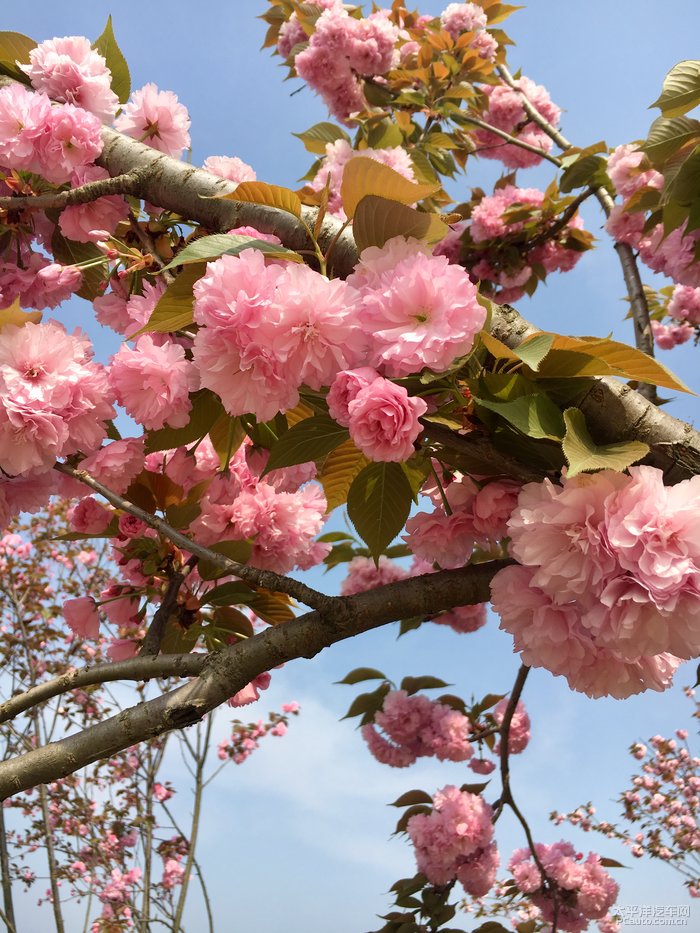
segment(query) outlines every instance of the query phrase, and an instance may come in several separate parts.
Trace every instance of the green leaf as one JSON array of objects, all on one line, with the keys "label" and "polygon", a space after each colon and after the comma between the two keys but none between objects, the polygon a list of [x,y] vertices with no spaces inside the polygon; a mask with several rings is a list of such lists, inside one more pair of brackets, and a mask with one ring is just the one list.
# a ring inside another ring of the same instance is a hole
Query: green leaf
[{"label": "green leaf", "polygon": [[574,162],[564,170],[560,179],[559,186],[562,192],[567,193],[577,188],[592,186],[599,187],[609,181],[606,171],[607,160],[599,155],[585,155]]},{"label": "green leaf", "polygon": [[219,607],[214,610],[212,623],[203,630],[208,647],[215,648],[228,644],[231,636],[236,636],[246,638],[252,637],[255,633],[251,620],[239,610],[231,607]]},{"label": "green leaf", "polygon": [[38,45],[34,40],[20,33],[9,31],[1,31],[0,36],[0,73],[29,86],[30,80],[26,74],[17,66],[16,62],[27,65],[30,61],[29,53]]},{"label": "green leaf", "polygon": [[401,530],[409,516],[412,500],[412,490],[404,472],[399,463],[372,463],[363,469],[353,482],[348,495],[348,514],[356,530],[368,547],[372,556],[377,559]]},{"label": "green leaf", "polygon": [[340,139],[345,139],[349,144],[350,138],[346,132],[336,125],[329,122],[321,122],[311,127],[307,130],[301,133],[296,133],[292,134],[301,140],[308,151],[315,154],[326,155],[326,145],[335,142]]},{"label": "green leaf", "polygon": [[418,804],[425,804],[432,805],[433,801],[432,796],[425,791],[419,789],[415,789],[404,793],[396,800],[388,805],[395,807],[399,807],[412,806]]},{"label": "green leaf", "polygon": [[352,219],[361,200],[368,195],[377,195],[389,200],[408,205],[415,203],[440,191],[440,185],[418,184],[409,181],[393,169],[374,160],[363,158],[355,158],[347,162],[344,169],[341,186],[341,196],[344,210],[348,218]]},{"label": "green leaf", "polygon": [[191,652],[195,646],[201,633],[201,626],[198,624],[185,628],[171,617],[166,623],[163,636],[160,647],[162,654],[181,654]]},{"label": "green leaf", "polygon": [[254,590],[242,582],[236,581],[230,581],[216,587],[206,594],[203,604],[217,606],[244,605],[249,607],[264,621],[272,625],[276,625],[294,618],[293,608],[288,598],[280,594],[274,594],[266,590]]},{"label": "green leaf", "polygon": [[125,103],[129,98],[131,87],[131,77],[127,62],[117,42],[114,34],[111,15],[109,15],[104,31],[93,44],[93,48],[103,56],[111,73],[111,87],[121,103]]},{"label": "green leaf", "polygon": [[400,689],[406,691],[410,696],[422,690],[424,690],[447,687],[451,685],[436,677],[429,675],[414,677],[406,676],[401,682]]},{"label": "green leaf", "polygon": [[162,271],[166,271],[184,265],[214,260],[223,255],[237,255],[245,249],[254,248],[269,256],[279,259],[301,262],[301,258],[297,253],[280,246],[248,236],[228,234],[214,234],[197,239],[184,247]]},{"label": "green leaf", "polygon": [[347,674],[342,680],[335,682],[336,684],[353,685],[368,680],[387,680],[386,675],[376,669],[364,667],[360,667],[355,669]]},{"label": "green leaf", "polygon": [[383,685],[375,691],[358,695],[353,701],[343,719],[370,714],[372,715],[382,708],[384,699],[389,689],[389,685]]},{"label": "green leaf", "polygon": [[663,82],[661,96],[650,106],[660,108],[664,117],[678,117],[700,104],[700,61],[694,60],[685,60],[677,64],[666,76]]},{"label": "green leaf", "polygon": [[680,117],[669,119],[660,116],[653,122],[647,139],[641,147],[653,164],[659,166],[663,164],[670,156],[689,142],[695,139],[700,139],[700,121],[686,117]]},{"label": "green leaf", "polygon": [[533,370],[537,371],[541,362],[547,355],[552,346],[554,335],[547,333],[540,333],[529,337],[513,350],[514,354]]},{"label": "green leaf", "polygon": [[355,542],[356,539],[351,535],[344,532],[338,532],[329,532],[322,535],[318,536],[317,541],[324,543],[334,543],[344,541],[351,542]]},{"label": "green leaf", "polygon": [[357,205],[353,221],[353,232],[359,251],[369,246],[382,246],[394,236],[414,237],[430,244],[436,243],[445,237],[449,229],[438,214],[421,211],[378,195],[366,195]]},{"label": "green leaf", "polygon": [[638,441],[622,442],[600,446],[593,441],[587,428],[584,415],[579,409],[569,408],[563,413],[567,431],[561,446],[569,466],[568,476],[572,477],[582,472],[609,469],[621,472],[644,457],[649,451],[649,446]]},{"label": "green leaf", "polygon": [[406,810],[396,824],[395,834],[399,834],[405,832],[409,821],[414,816],[420,814],[430,814],[433,808],[426,805],[417,804],[410,807]]},{"label": "green leaf", "polygon": [[[683,162],[674,178],[671,189],[674,200],[687,207],[700,198],[700,146],[697,146]],[[679,218],[679,222],[674,224],[674,228],[681,225],[683,218]]]},{"label": "green leaf", "polygon": [[169,505],[166,510],[166,519],[168,523],[177,529],[182,529],[188,527],[201,513],[201,506],[197,501]]},{"label": "green leaf", "polygon": [[[252,549],[252,543],[247,540],[238,540],[236,541],[224,541],[210,546],[209,550],[222,555],[240,564],[244,564],[249,560]],[[199,575],[205,580],[212,580],[226,575],[230,575],[231,571],[219,569],[213,562],[207,559],[201,559],[198,564]]]},{"label": "green leaf", "polygon": [[157,303],[147,323],[134,336],[142,334],[155,332],[164,333],[172,333],[187,327],[193,323],[193,306],[194,302],[193,287],[195,283],[205,272],[205,265],[201,262],[185,269],[169,284]]},{"label": "green leaf", "polygon": [[262,475],[264,476],[272,470],[321,459],[350,438],[348,430],[326,416],[315,416],[298,423],[292,427],[273,444],[268,462]]},{"label": "green leaf", "polygon": [[196,442],[205,436],[220,417],[225,414],[223,407],[217,396],[207,389],[197,391],[191,397],[192,408],[188,424],[181,428],[165,427],[155,431],[150,431],[145,434],[145,454],[163,450],[168,450]]},{"label": "green leaf", "polygon": [[52,250],[55,260],[64,265],[71,265],[100,258],[104,260],[104,264],[95,266],[82,270],[82,283],[76,295],[92,302],[101,293],[103,284],[107,277],[108,271],[106,259],[94,243],[79,243],[68,239],[63,236],[58,226],[56,226],[52,235]]},{"label": "green leaf", "polygon": [[555,404],[545,394],[532,394],[519,397],[510,401],[493,401],[474,398],[475,403],[499,415],[527,436],[538,439],[560,440],[564,434],[564,426],[561,413]]}]

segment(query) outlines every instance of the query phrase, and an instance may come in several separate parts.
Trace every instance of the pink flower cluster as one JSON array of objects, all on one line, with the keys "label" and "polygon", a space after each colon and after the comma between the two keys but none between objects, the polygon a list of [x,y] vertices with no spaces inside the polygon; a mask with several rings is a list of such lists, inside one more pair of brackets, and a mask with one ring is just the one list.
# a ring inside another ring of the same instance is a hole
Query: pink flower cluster
[{"label": "pink flower cluster", "polygon": [[[383,75],[390,70],[394,61],[398,30],[389,20],[385,11],[379,11],[359,20],[351,17],[339,0],[323,12],[316,22],[315,29],[307,47],[295,56],[294,65],[298,75],[323,98],[331,113],[339,120],[346,121],[352,113],[363,110],[367,107],[360,78]],[[283,40],[282,48],[286,50],[288,43]]]},{"label": "pink flower cluster", "polygon": [[695,331],[688,323],[672,324],[663,324],[656,320],[651,320],[651,327],[655,343],[660,349],[667,350],[673,349],[676,346],[684,344],[694,336]]},{"label": "pink flower cluster", "polygon": [[25,473],[31,470],[45,471],[51,468],[56,458],[82,451],[94,451],[106,434],[105,422],[115,416],[104,368],[92,362],[92,349],[87,339],[77,331],[71,337],[56,321],[45,324],[28,323],[21,327],[5,326],[0,344],[0,468],[10,475]]},{"label": "pink flower cluster", "polygon": [[167,424],[173,427],[182,427],[187,424],[192,406],[188,394],[198,388],[199,380],[193,363],[185,358],[185,352],[179,344],[172,342],[156,343],[151,335],[145,333],[137,341],[133,349],[124,344],[112,359],[109,368],[109,381],[118,403],[123,406],[131,417],[148,430],[163,428]]},{"label": "pink flower cluster", "polygon": [[14,262],[0,262],[0,304],[6,307],[19,297],[21,307],[41,310],[47,308],[53,309],[81,287],[82,273],[77,267],[51,262],[39,253],[20,248],[22,262],[21,266]]},{"label": "pink flower cluster", "polygon": [[[225,540],[250,540],[253,544],[250,562],[261,569],[271,569],[281,573],[288,573],[295,565],[306,569],[320,562],[330,550],[330,545],[314,542],[313,537],[319,533],[325,520],[326,500],[319,486],[311,483],[291,491],[280,491],[265,480],[260,480],[248,467],[244,448],[231,459],[228,475],[213,475],[218,468],[218,461],[206,472],[202,463],[200,469],[211,481],[201,501],[201,513],[191,526],[197,540],[206,545]],[[191,471],[191,459],[185,456],[172,475],[179,476],[179,469]],[[279,476],[276,481],[283,481],[285,477]],[[298,477],[304,481],[303,473]]]},{"label": "pink flower cluster", "polygon": [[432,513],[421,512],[412,517],[406,524],[405,542],[413,553],[424,560],[437,563],[444,569],[452,569],[463,566],[469,559],[475,547],[489,549],[508,534],[507,525],[508,519],[516,504],[520,486],[510,481],[495,481],[480,487],[469,477],[456,474],[455,479],[443,490],[450,509],[450,515],[445,511],[438,490],[431,491],[430,495],[436,507]]},{"label": "pink flower cluster", "polygon": [[238,256],[224,256],[208,266],[206,275],[195,284],[195,320],[201,326],[194,340],[194,359],[200,371],[202,385],[217,392],[228,412],[234,415],[252,412],[261,420],[268,420],[278,412],[295,406],[299,399],[298,389],[303,382],[315,390],[330,384],[338,371],[351,367],[360,361],[365,352],[366,339],[354,317],[354,292],[341,280],[331,281],[304,265],[275,263],[266,265],[263,254],[255,250],[246,250]]},{"label": "pink flower cluster", "polygon": [[492,809],[481,797],[448,785],[434,795],[432,812],[428,814],[416,814],[408,820],[407,831],[415,848],[417,866],[433,885],[444,885],[457,879],[470,895],[484,897],[494,884],[499,858],[495,842],[493,842]]},{"label": "pink flower cluster", "polygon": [[512,554],[523,566],[505,568],[492,581],[492,603],[501,616],[501,627],[512,634],[525,663],[544,667],[567,678],[571,687],[592,696],[611,695],[619,698],[648,689],[662,690],[668,686],[680,659],[700,654],[700,544],[693,515],[700,503],[700,479],[692,478],[672,487],[664,487],[661,470],[645,466],[631,468],[629,475],[606,471],[592,475],[580,475],[559,485],[548,482],[525,485],[508,525]]},{"label": "pink flower cluster", "polygon": [[118,98],[111,89],[111,73],[103,56],[93,48],[87,38],[81,36],[61,37],[42,42],[29,52],[30,64],[20,66],[29,78],[34,88],[45,93],[55,101],[72,104],[95,115],[104,123],[111,123],[119,104]]},{"label": "pink flower cluster", "polygon": [[683,285],[677,285],[674,289],[665,311],[671,319],[670,324],[663,324],[656,320],[652,320],[651,324],[655,340],[658,346],[663,349],[671,349],[675,346],[686,342],[697,334],[697,329],[700,325],[700,289]]},{"label": "pink flower cluster", "polygon": [[340,139],[326,145],[326,153],[310,186],[313,191],[322,191],[329,183],[328,211],[342,220],[346,219],[342,204],[341,193],[342,176],[347,163],[356,158],[369,158],[389,167],[411,182],[416,181],[412,161],[407,151],[401,146],[387,148],[354,150],[346,139]]},{"label": "pink flower cluster", "polygon": [[[468,353],[486,315],[476,298],[476,290],[463,270],[448,264],[446,258],[427,255],[415,241],[393,238],[384,247],[365,250],[353,275],[345,282],[328,279],[304,265],[267,263],[260,251],[246,250],[238,256],[225,256],[208,266],[206,275],[195,284],[194,317],[200,328],[195,338],[193,353],[203,386],[216,392],[231,415],[252,412],[262,421],[297,404],[302,383],[315,390],[331,385],[339,372],[344,386],[349,378],[347,371],[357,374],[359,390],[344,402],[356,406],[351,432],[358,446],[377,459],[396,460],[407,458],[419,430],[416,419],[426,411],[423,400],[408,397],[406,390],[379,379],[377,371],[391,377],[417,372],[426,366],[441,372],[457,357]],[[354,369],[365,361],[376,368]]]},{"label": "pink flower cluster", "polygon": [[[469,719],[457,710],[421,695],[409,695],[405,690],[389,691],[384,700],[382,709],[375,714],[374,723],[365,724],[361,731],[371,753],[379,762],[394,767],[406,767],[412,764],[420,757],[436,757],[440,760],[467,761],[474,753],[468,738],[471,726]],[[382,730],[384,736],[378,732],[375,726]]]},{"label": "pink flower cluster", "polygon": [[[518,702],[511,720],[508,741],[508,754],[520,754],[526,749],[530,740],[530,719],[523,703]],[[508,704],[508,699],[504,698],[494,707],[493,717],[498,726],[502,725]],[[500,741],[494,748],[494,754],[500,754]]]},{"label": "pink flower cluster", "polygon": [[241,764],[248,759],[253,752],[258,749],[260,740],[269,735],[282,738],[286,733],[290,715],[298,716],[300,709],[299,704],[293,701],[282,705],[282,713],[269,713],[269,721],[265,724],[262,719],[255,723],[244,724],[236,719],[232,724],[232,729],[230,737],[221,741],[218,745],[218,758],[223,761],[231,760],[236,764]]},{"label": "pink flower cluster", "polygon": [[[545,119],[554,126],[558,125],[561,111],[551,100],[547,90],[526,77],[522,77],[516,81],[518,91],[504,85],[493,86],[485,85],[482,90],[487,99],[487,108],[482,116],[483,121],[548,154],[553,144],[551,138],[538,126],[529,120],[522,103],[523,94]],[[489,130],[478,128],[472,136],[479,155],[484,158],[501,160],[508,167],[518,169],[537,165],[542,161],[542,157],[509,143]]]},{"label": "pink flower cluster", "polygon": [[56,490],[56,475],[51,472],[37,472],[31,471],[21,476],[11,477],[0,474],[0,530],[4,529],[14,517],[24,511],[32,513],[38,511],[48,503],[50,497]]},{"label": "pink flower cluster", "polygon": [[465,3],[450,3],[440,16],[441,25],[456,41],[462,33],[475,33],[474,37],[469,43],[469,47],[477,51],[480,57],[490,60],[494,60],[498,46],[496,39],[486,30],[487,17],[481,6],[471,2]]},{"label": "pink flower cluster", "polygon": [[112,288],[110,292],[95,299],[93,303],[96,317],[99,323],[129,337],[146,324],[165,289],[165,285],[161,280],[154,284],[144,280],[141,286],[141,293],[135,292],[128,296],[119,279],[111,279]]},{"label": "pink flower cluster", "polygon": [[133,92],[114,123],[115,129],[124,134],[147,144],[161,152],[176,158],[180,158],[183,150],[190,147],[191,141],[189,133],[190,121],[187,109],[172,91],[160,91],[155,84],[150,83]]},{"label": "pink flower cluster", "polygon": [[[686,223],[666,234],[663,224],[658,224],[648,232],[644,232],[645,222],[645,211],[628,211],[624,203],[615,206],[606,224],[607,231],[619,242],[625,243],[638,250],[640,258],[652,271],[666,275],[679,284],[693,288],[700,287],[700,267],[695,260],[695,251],[700,234],[698,229],[686,234]],[[650,166],[644,153],[638,150],[632,144],[615,148],[608,161],[608,172],[619,194],[627,200],[644,188],[662,190],[664,182],[663,175]],[[676,339],[681,331],[673,335],[665,331],[659,331],[661,341],[659,345],[666,348],[684,341]]]},{"label": "pink flower cluster", "polygon": [[257,177],[256,173],[252,167],[237,157],[215,156],[210,156],[204,161],[203,168],[208,172],[238,184],[250,181],[255,181]]},{"label": "pink flower cluster", "polygon": [[[522,189],[510,184],[495,191],[493,195],[484,197],[473,209],[468,229],[477,251],[484,244],[489,244],[481,255],[477,252],[473,262],[470,257],[470,270],[473,277],[492,282],[500,287],[498,295],[500,301],[515,301],[525,293],[525,285],[534,275],[533,266],[540,266],[549,274],[558,271],[570,271],[580,259],[583,252],[566,247],[566,238],[569,231],[583,228],[582,218],[577,213],[556,235],[530,250],[526,250],[527,240],[520,250],[515,251],[507,245],[502,257],[499,248],[501,239],[524,231],[525,220],[509,221],[505,212],[514,207],[532,208],[531,215],[536,220],[545,198],[544,192],[533,188]],[[514,265],[514,252],[518,252]]]},{"label": "pink flower cluster", "polygon": [[69,103],[53,106],[46,93],[30,91],[21,84],[14,83],[0,90],[0,164],[9,165],[13,168],[38,174],[54,184],[62,184],[70,180],[77,170],[95,160],[102,152],[101,121],[88,111]]},{"label": "pink flower cluster", "polygon": [[543,887],[543,879],[529,849],[516,850],[510,859],[509,868],[520,891],[529,896],[546,923],[551,923],[556,915],[558,927],[567,933],[581,933],[588,928],[589,920],[607,920],[609,911],[617,898],[619,887],[605,870],[598,855],[590,853],[586,859],[568,843],[560,842],[549,845],[537,843],[535,849],[546,874],[565,894],[559,897],[556,905],[551,891]]},{"label": "pink flower cluster", "polygon": [[445,257],[431,255],[414,240],[394,237],[381,248],[371,246],[362,252],[359,262],[347,283],[359,292],[359,320],[370,341],[368,365],[373,366],[389,377],[399,377],[419,372],[425,367],[441,373],[456,359],[471,351],[476,335],[485,323],[485,309],[478,302],[476,289],[463,269],[449,263]]},{"label": "pink flower cluster", "polygon": [[407,578],[408,574],[397,563],[382,555],[379,559],[378,566],[371,558],[363,557],[356,557],[349,563],[347,576],[341,586],[341,595],[346,596],[354,595],[377,587],[400,581]]}]

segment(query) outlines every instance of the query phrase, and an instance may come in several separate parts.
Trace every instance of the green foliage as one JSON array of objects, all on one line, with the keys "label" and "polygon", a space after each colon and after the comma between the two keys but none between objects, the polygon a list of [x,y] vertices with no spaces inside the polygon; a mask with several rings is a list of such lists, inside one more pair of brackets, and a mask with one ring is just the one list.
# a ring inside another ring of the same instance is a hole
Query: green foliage
[{"label": "green foliage", "polygon": [[569,408],[563,413],[566,426],[566,434],[561,445],[569,467],[567,476],[572,477],[582,472],[610,469],[618,471],[623,471],[632,464],[642,459],[649,451],[648,445],[637,441],[630,441],[598,446],[591,437],[585,422],[585,417],[579,409]]},{"label": "green foliage", "polygon": [[131,77],[127,62],[117,42],[114,34],[111,15],[109,15],[104,31],[92,46],[105,58],[111,73],[111,86],[120,103],[124,103],[128,100],[131,89]]},{"label": "green foliage", "polygon": [[402,529],[409,515],[413,494],[411,486],[401,465],[397,463],[371,463],[358,474],[351,485],[348,496],[348,514],[356,530],[369,549],[376,561],[384,550]]}]

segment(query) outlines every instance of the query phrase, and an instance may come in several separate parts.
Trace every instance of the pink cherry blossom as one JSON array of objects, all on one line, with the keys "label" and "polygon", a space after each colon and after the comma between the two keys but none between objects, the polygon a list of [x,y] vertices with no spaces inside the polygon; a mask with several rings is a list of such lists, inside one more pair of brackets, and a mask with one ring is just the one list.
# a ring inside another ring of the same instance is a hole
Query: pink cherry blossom
[{"label": "pink cherry blossom", "polygon": [[255,181],[257,177],[254,169],[249,165],[237,157],[217,156],[211,156],[204,160],[203,168],[210,173],[238,184],[239,183],[250,181]]},{"label": "pink cherry blossom", "polygon": [[189,148],[191,142],[189,133],[190,121],[187,109],[172,91],[160,91],[154,83],[148,83],[140,89],[133,91],[129,100],[123,107],[121,113],[114,122],[115,129],[160,151],[176,158],[180,158],[184,149]]},{"label": "pink cherry blossom", "polygon": [[48,118],[46,131],[39,141],[40,174],[54,184],[62,184],[69,181],[76,171],[95,160],[102,152],[103,145],[101,132],[102,126],[99,119],[89,112],[71,104],[64,104],[51,108]]},{"label": "pink cherry blossom", "polygon": [[485,321],[485,310],[478,302],[476,289],[465,270],[449,263],[445,257],[428,255],[417,249],[387,268],[386,262],[405,249],[402,243],[394,245],[396,237],[379,250],[372,248],[363,252],[358,267],[347,281],[360,291],[360,321],[370,340],[370,364],[392,378],[419,372],[424,366],[438,373],[446,370],[455,359],[468,353]]},{"label": "pink cherry blossom", "polygon": [[[553,143],[549,136],[537,125],[529,121],[522,103],[523,93],[544,118],[555,127],[559,124],[560,110],[552,101],[546,89],[525,76],[516,81],[518,91],[504,85],[493,86],[487,84],[481,88],[487,98],[488,106],[483,115],[484,121],[547,153],[551,150]],[[472,135],[479,155],[484,158],[501,160],[509,168],[522,168],[539,164],[542,157],[509,143],[504,144],[503,140],[489,130],[477,129]]]},{"label": "pink cherry blossom", "polygon": [[414,444],[422,429],[418,419],[427,411],[427,405],[423,399],[408,396],[406,389],[384,379],[377,379],[359,391],[348,407],[350,435],[358,448],[371,460],[400,462],[409,458],[414,451]]},{"label": "pink cherry blossom", "polygon": [[437,885],[448,884],[459,876],[462,883],[469,878],[468,866],[471,859],[480,856],[483,850],[491,844],[493,833],[491,807],[479,796],[460,790],[453,786],[447,786],[433,796],[434,808],[430,814],[416,814],[408,820],[407,831],[415,848],[418,869],[425,874],[431,883]]},{"label": "pink cherry blossom", "polygon": [[52,107],[48,96],[42,93],[33,93],[19,83],[14,82],[0,89],[0,163],[12,166],[20,170],[40,173],[43,167],[41,148],[43,138],[48,131]]},{"label": "pink cherry blossom", "polygon": [[45,93],[55,101],[73,104],[95,115],[104,123],[111,122],[119,105],[118,98],[111,89],[111,73],[103,56],[93,48],[87,38],[80,36],[60,37],[42,42],[29,52],[30,64],[20,66],[30,79],[34,88]]},{"label": "pink cherry blossom", "polygon": [[344,427],[349,426],[349,413],[348,406],[357,396],[359,392],[380,377],[376,371],[370,367],[361,367],[357,369],[339,372],[335,377],[327,397],[327,403],[331,417]]},{"label": "pink cherry blossom", "polygon": [[[82,205],[74,205],[66,207],[59,216],[59,226],[64,236],[78,242],[96,242],[105,239],[105,234],[112,235],[118,224],[128,216],[128,204],[122,196],[110,195]],[[72,186],[77,187],[87,183],[108,178],[108,171],[98,166],[84,166],[76,170],[71,180]]]},{"label": "pink cherry blossom", "polygon": [[114,441],[96,451],[81,462],[80,467],[111,490],[120,494],[125,492],[132,480],[141,472],[144,463],[143,438],[129,438]]},{"label": "pink cherry blossom", "polygon": [[87,534],[100,534],[106,530],[112,520],[112,513],[91,496],[85,496],[72,510],[70,517],[71,528],[77,532]]},{"label": "pink cherry blossom", "polygon": [[0,347],[0,467],[10,474],[24,473],[32,469],[50,470],[55,459],[81,450],[93,450],[106,434],[105,422],[115,415],[103,367],[91,362],[92,349],[86,338],[78,332],[69,336],[60,324],[50,322],[46,324],[27,323],[23,327],[5,326]]},{"label": "pink cherry blossom", "polygon": [[67,624],[75,636],[82,638],[97,639],[99,632],[99,619],[96,605],[93,599],[86,597],[80,597],[63,602],[63,613]]},{"label": "pink cherry blossom", "polygon": [[405,579],[409,574],[397,563],[382,555],[377,566],[371,558],[361,557],[356,557],[348,564],[348,574],[341,586],[341,595],[348,596],[391,583]]},{"label": "pink cherry blossom", "polygon": [[124,344],[112,360],[109,369],[109,380],[117,400],[133,418],[149,430],[162,428],[167,424],[173,427],[182,427],[188,422],[191,409],[189,393],[198,388],[198,376],[192,363],[186,359],[184,349],[176,343],[163,343],[157,346],[150,334],[143,334],[137,341],[133,349]]},{"label": "pink cherry blossom", "polygon": [[[512,716],[509,732],[508,749],[509,754],[518,754],[523,752],[529,743],[530,737],[530,720],[523,703],[519,701]],[[508,704],[508,699],[504,698],[494,707],[493,716],[497,724],[501,727]],[[500,741],[494,748],[494,754],[500,754]]]}]

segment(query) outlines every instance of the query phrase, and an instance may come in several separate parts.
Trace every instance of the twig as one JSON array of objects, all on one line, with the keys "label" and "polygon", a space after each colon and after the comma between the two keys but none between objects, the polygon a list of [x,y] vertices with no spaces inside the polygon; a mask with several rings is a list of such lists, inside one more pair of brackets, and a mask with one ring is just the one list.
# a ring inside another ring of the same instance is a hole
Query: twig
[{"label": "twig", "polygon": [[[642,285],[636,258],[630,245],[616,242],[615,247],[618,254],[629,299],[634,322],[635,343],[638,348],[650,356],[654,357],[654,344],[647,301]],[[506,66],[499,65],[496,70],[506,84],[521,95],[523,108],[531,120],[543,130],[563,152],[573,148],[572,143],[549,122],[541,114],[518,85]],[[610,215],[615,205],[614,200],[606,189],[602,185],[593,191],[606,216]],[[657,399],[655,386],[640,383],[638,390],[644,397],[653,402]]]},{"label": "twig", "polygon": [[570,220],[574,217],[582,203],[595,193],[597,189],[587,188],[572,201],[555,221],[548,227],[531,240],[524,245],[524,249],[528,252],[542,245],[554,237],[566,227]]},{"label": "twig", "polygon": [[561,164],[560,159],[550,154],[539,147],[529,144],[494,126],[485,121],[470,115],[460,113],[460,119],[475,125],[494,134],[508,143],[535,154],[560,168]]},{"label": "twig", "polygon": [[139,653],[139,657],[154,656],[158,655],[166,624],[172,613],[176,609],[179,590],[185,578],[185,574],[175,571],[171,571],[170,579],[161,603],[154,615]]},{"label": "twig", "polygon": [[315,609],[323,610],[328,604],[329,597],[324,595],[300,582],[276,573],[240,564],[195,542],[179,532],[165,521],[118,495],[81,469],[75,468],[66,463],[56,463],[54,469],[83,483],[101,495],[114,506],[138,518],[182,549],[212,564],[223,573],[234,575],[245,581],[261,587],[288,595]]},{"label": "twig", "polygon": [[90,203],[104,196],[136,194],[142,179],[140,171],[134,170],[127,173],[87,183],[79,187],[64,191],[37,195],[0,197],[0,210],[15,211],[40,210],[63,208],[69,206]]}]

